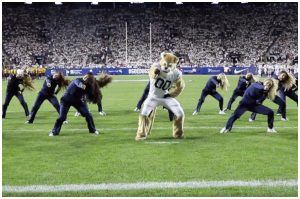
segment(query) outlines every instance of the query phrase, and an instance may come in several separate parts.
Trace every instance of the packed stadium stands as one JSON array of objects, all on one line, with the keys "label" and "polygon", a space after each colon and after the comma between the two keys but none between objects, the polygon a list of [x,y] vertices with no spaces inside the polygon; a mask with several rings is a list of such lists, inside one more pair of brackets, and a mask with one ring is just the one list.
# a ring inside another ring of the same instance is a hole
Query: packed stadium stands
[{"label": "packed stadium stands", "polygon": [[22,3],[3,3],[3,44],[2,48],[3,54],[2,59],[4,67],[20,67],[36,65],[42,65],[48,68],[61,67],[65,68],[82,67],[122,67],[145,68],[158,57],[163,50],[180,54],[183,66],[199,67],[204,66],[255,66],[261,64],[273,64],[292,65],[297,64],[298,57],[297,28],[297,3],[290,3],[220,3],[216,5],[209,3],[186,3],[179,5],[172,3],[145,3],[141,4],[121,3],[101,3],[94,5],[87,3],[65,3],[58,5],[51,3],[34,3],[29,5]]}]

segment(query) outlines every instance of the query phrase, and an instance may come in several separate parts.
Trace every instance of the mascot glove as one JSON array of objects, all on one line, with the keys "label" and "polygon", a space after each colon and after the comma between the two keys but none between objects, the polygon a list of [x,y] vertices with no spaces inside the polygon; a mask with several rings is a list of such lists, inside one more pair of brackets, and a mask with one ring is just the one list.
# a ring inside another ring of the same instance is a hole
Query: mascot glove
[{"label": "mascot glove", "polygon": [[171,97],[171,95],[169,94],[165,94],[164,97],[165,98]]},{"label": "mascot glove", "polygon": [[154,74],[159,75],[160,74],[160,70],[157,68],[154,70]]}]

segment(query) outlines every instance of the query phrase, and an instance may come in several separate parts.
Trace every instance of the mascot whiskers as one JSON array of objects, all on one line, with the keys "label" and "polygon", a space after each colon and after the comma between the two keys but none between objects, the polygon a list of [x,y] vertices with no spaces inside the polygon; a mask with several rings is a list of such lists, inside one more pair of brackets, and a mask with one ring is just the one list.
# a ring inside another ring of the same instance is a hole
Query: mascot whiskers
[{"label": "mascot whiskers", "polygon": [[160,62],[152,65],[149,72],[150,83],[150,87],[149,94],[147,98],[144,103],[139,119],[137,134],[135,140],[142,140],[146,139],[149,134],[150,136],[151,130],[153,125],[157,106],[163,106],[167,108],[173,112],[175,116],[173,123],[173,138],[183,138],[184,136],[183,126],[184,122],[184,112],[179,102],[175,98],[181,93],[184,88],[185,84],[183,80],[181,71],[176,68],[179,60],[180,59],[171,53],[162,53],[160,57]]}]

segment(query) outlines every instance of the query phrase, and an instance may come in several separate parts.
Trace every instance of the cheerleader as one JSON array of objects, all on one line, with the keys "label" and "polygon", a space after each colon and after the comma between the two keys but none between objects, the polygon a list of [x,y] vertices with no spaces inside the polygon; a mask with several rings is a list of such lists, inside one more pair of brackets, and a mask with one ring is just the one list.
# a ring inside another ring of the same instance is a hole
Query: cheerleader
[{"label": "cheerleader", "polygon": [[28,119],[25,123],[29,124],[33,123],[33,122],[38,111],[40,107],[45,100],[47,100],[51,103],[58,113],[59,113],[60,106],[58,101],[55,95],[62,89],[60,88],[65,88],[69,85],[70,81],[64,77],[62,73],[58,72],[46,78],[42,87],[41,91],[39,92]]},{"label": "cheerleader", "polygon": [[[8,80],[7,89],[5,101],[3,105],[2,114],[2,118],[5,118],[6,116],[6,112],[10,102],[13,97],[16,96],[24,109],[26,117],[29,115],[29,112],[27,104],[24,99],[23,94],[24,89],[27,88],[31,90],[35,89],[34,88],[31,77],[27,74],[23,72],[25,71],[21,69],[17,69],[19,70],[16,70],[16,74],[13,74],[8,77]],[[22,85],[23,88],[22,89],[18,86],[21,85]]]},{"label": "cheerleader", "polygon": [[219,114],[225,114],[224,110],[223,109],[223,98],[216,90],[217,87],[219,87],[223,90],[226,90],[226,92],[229,85],[228,79],[224,73],[222,73],[216,76],[212,76],[207,82],[205,87],[202,91],[202,92],[201,96],[199,100],[196,108],[192,115],[197,115],[200,111],[202,105],[207,95],[210,95],[216,99],[219,103]]},{"label": "cheerleader", "polygon": [[272,133],[276,133],[276,131],[273,127],[274,117],[274,112],[269,108],[263,105],[262,104],[262,103],[266,98],[267,97],[274,100],[277,88],[277,82],[272,79],[268,79],[263,82],[264,83],[258,82],[253,83],[247,90],[246,90],[244,95],[238,106],[227,122],[226,126],[220,130],[221,135],[222,134],[231,131],[233,125],[235,121],[239,118],[247,111],[249,111],[262,114],[267,115],[268,119],[268,127],[267,132]]},{"label": "cheerleader", "polygon": [[60,113],[51,132],[50,131],[49,136],[55,136],[59,135],[63,123],[67,118],[67,114],[71,106],[75,107],[83,117],[85,117],[89,131],[89,133],[95,134],[99,134],[99,131],[96,130],[94,123],[93,118],[89,111],[86,103],[82,99],[86,97],[87,101],[96,104],[100,99],[100,92],[98,83],[93,74],[89,72],[81,78],[78,78],[72,81],[65,92],[61,99],[60,109]]}]

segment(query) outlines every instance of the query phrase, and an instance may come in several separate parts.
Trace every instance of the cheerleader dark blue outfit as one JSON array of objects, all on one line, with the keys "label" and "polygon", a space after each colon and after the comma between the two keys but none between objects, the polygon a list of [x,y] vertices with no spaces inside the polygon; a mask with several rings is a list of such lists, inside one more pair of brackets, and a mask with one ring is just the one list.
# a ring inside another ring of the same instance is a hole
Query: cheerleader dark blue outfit
[{"label": "cheerleader dark blue outfit", "polygon": [[[55,95],[55,90],[58,84],[58,81],[54,79],[53,80],[53,76],[50,76],[45,79],[43,86],[41,90],[38,94],[37,98],[31,111],[28,121],[28,123],[33,123],[36,114],[42,104],[45,100],[48,100],[54,107],[59,114],[60,107],[59,103]],[[57,93],[59,90],[56,91],[56,92]]]},{"label": "cheerleader dark blue outfit", "polygon": [[87,105],[84,100],[85,96],[88,91],[85,89],[83,89],[84,82],[82,78],[78,78],[78,79],[73,80],[62,97],[61,100],[60,108],[60,112],[59,116],[56,121],[54,127],[50,133],[49,136],[54,136],[59,135],[60,130],[63,123],[67,118],[67,114],[71,106],[75,107],[80,114],[84,117],[85,117],[90,134],[91,133],[99,134],[99,133],[96,129],[94,123],[93,118],[88,109]]},{"label": "cheerleader dark blue outfit", "polygon": [[149,81],[146,87],[143,92],[142,96],[138,102],[136,108],[136,110],[140,110],[142,106],[142,105],[148,96],[150,88],[150,83]]},{"label": "cheerleader dark blue outfit", "polygon": [[229,131],[231,130],[234,122],[239,118],[247,111],[249,111],[265,115],[269,116],[268,117],[268,127],[269,129],[273,129],[274,116],[274,112],[269,108],[261,104],[266,99],[267,95],[267,91],[264,90],[264,87],[262,83],[258,82],[255,83],[254,83],[246,90],[244,95],[237,108],[231,116],[227,122],[225,129]]},{"label": "cheerleader dark blue outfit", "polygon": [[223,98],[216,90],[217,85],[218,85],[222,82],[216,78],[218,77],[216,76],[212,76],[208,81],[206,84],[205,88],[202,91],[201,96],[198,102],[197,106],[195,110],[195,112],[199,112],[204,101],[207,95],[211,95],[213,97],[217,100],[219,101],[219,106],[220,110],[223,110]]},{"label": "cheerleader dark blue outfit", "polygon": [[[276,95],[274,99],[272,101],[279,106],[278,109],[278,113],[280,113],[282,117],[282,120],[286,120],[286,103],[283,99],[284,92],[284,88],[282,84],[279,80],[277,75],[273,75],[272,78],[279,81],[278,87],[277,91],[278,89],[278,94],[279,96]],[[256,118],[256,114],[254,111],[251,115],[250,119],[252,119],[248,121],[254,121]]]},{"label": "cheerleader dark blue outfit", "polygon": [[10,75],[9,80],[7,85],[7,89],[5,101],[3,105],[2,114],[2,118],[5,118],[6,116],[6,112],[10,102],[14,95],[15,96],[16,96],[20,102],[23,108],[24,108],[25,114],[27,117],[29,114],[29,110],[27,104],[24,99],[22,92],[19,87],[20,84],[23,84],[23,78],[17,78],[17,76],[15,75]]},{"label": "cheerleader dark blue outfit", "polygon": [[246,79],[245,76],[240,76],[237,86],[234,91],[233,94],[230,99],[227,105],[227,110],[231,110],[232,103],[235,101],[238,96],[243,96],[245,91],[250,85]]}]

